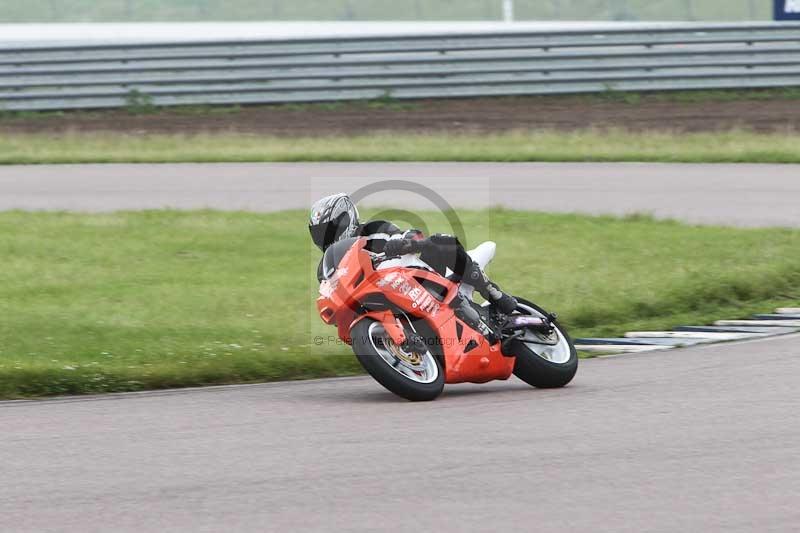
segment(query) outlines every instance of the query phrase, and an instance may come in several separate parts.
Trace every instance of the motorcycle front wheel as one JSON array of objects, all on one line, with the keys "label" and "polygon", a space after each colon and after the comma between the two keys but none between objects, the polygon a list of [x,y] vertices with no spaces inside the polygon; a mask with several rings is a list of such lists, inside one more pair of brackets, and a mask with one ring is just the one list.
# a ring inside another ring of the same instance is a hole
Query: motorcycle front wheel
[{"label": "motorcycle front wheel", "polygon": [[[554,324],[554,329],[551,337],[547,338],[529,332],[523,337],[510,343],[509,352],[517,356],[513,373],[520,379],[537,388],[558,388],[567,385],[575,376],[578,366],[578,358],[576,349],[570,337],[557,320]],[[548,313],[535,304],[522,298],[516,297],[518,304],[515,314],[519,314],[545,317]]]},{"label": "motorcycle front wheel", "polygon": [[356,324],[350,332],[353,351],[363,368],[377,381],[387,389],[397,395],[411,401],[432,401],[441,394],[445,381],[445,375],[441,363],[433,352],[436,345],[435,340],[427,337],[429,349],[424,353],[409,352],[394,343],[380,322],[370,319],[363,319]]}]

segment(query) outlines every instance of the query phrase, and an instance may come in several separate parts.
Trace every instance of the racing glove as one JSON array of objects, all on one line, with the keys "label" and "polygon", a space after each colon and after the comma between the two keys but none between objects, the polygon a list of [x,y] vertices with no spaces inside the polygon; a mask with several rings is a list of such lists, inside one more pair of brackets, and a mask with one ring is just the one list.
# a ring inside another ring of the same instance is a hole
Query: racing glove
[{"label": "racing glove", "polygon": [[408,239],[392,239],[387,241],[384,247],[384,251],[387,257],[393,257],[420,252],[422,248],[419,241]]}]

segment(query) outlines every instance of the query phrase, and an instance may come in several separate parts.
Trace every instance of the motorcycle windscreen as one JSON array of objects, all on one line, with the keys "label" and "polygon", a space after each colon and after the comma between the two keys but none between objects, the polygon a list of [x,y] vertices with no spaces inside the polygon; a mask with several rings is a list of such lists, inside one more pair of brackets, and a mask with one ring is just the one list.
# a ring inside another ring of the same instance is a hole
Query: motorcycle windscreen
[{"label": "motorcycle windscreen", "polygon": [[323,279],[329,279],[337,269],[340,262],[358,238],[354,237],[341,240],[328,247],[323,257],[322,270]]}]

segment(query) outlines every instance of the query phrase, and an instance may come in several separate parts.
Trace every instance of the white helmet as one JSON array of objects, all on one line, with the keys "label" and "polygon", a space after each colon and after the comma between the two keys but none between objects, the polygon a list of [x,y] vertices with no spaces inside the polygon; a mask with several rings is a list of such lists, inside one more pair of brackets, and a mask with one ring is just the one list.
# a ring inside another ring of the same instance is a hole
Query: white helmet
[{"label": "white helmet", "polygon": [[358,218],[358,209],[346,193],[339,193],[321,199],[314,203],[311,209],[309,224],[309,230],[313,241],[323,251],[333,243],[343,239],[355,236],[360,225]]}]

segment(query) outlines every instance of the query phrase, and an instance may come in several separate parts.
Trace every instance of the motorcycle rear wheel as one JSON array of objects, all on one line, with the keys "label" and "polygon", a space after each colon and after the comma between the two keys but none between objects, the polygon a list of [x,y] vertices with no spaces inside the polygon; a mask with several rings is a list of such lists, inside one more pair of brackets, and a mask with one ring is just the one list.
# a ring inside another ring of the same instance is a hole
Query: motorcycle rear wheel
[{"label": "motorcycle rear wheel", "polygon": [[[570,337],[557,320],[554,324],[559,339],[558,350],[553,350],[542,345],[542,349],[537,350],[537,344],[518,340],[512,341],[508,350],[516,356],[516,360],[513,373],[520,379],[537,388],[558,388],[563,387],[571,381],[577,372],[578,362],[577,351]],[[535,304],[522,298],[516,297],[519,304],[516,313],[546,316],[547,312]]]},{"label": "motorcycle rear wheel", "polygon": [[434,353],[436,340],[429,338],[421,332],[428,342],[429,348],[425,354],[407,352],[395,344],[380,322],[370,319],[363,319],[356,324],[350,332],[353,351],[362,366],[374,379],[391,392],[410,401],[432,401],[441,394],[445,381],[445,374],[438,357]]}]

